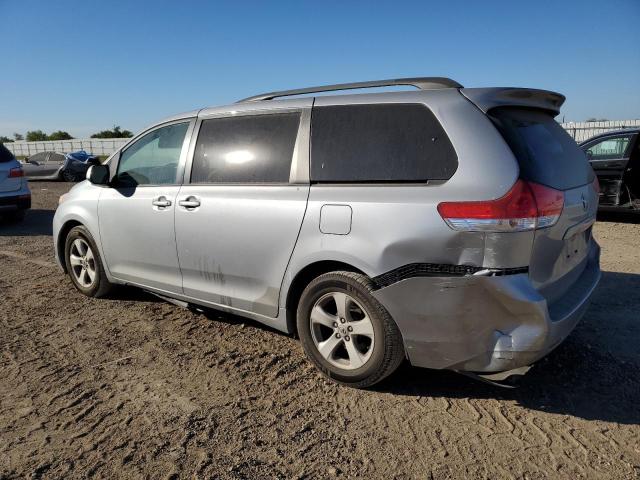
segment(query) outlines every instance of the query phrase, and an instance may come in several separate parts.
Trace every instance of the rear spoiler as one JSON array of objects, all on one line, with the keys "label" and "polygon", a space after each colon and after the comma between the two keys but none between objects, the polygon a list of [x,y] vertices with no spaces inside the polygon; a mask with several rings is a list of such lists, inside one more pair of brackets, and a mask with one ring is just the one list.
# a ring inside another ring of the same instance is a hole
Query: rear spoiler
[{"label": "rear spoiler", "polygon": [[461,88],[460,92],[486,114],[493,108],[504,106],[512,106],[542,109],[553,112],[554,116],[558,115],[561,107],[565,100],[564,96],[558,93],[546,90],[506,87],[498,87],[496,88]]}]

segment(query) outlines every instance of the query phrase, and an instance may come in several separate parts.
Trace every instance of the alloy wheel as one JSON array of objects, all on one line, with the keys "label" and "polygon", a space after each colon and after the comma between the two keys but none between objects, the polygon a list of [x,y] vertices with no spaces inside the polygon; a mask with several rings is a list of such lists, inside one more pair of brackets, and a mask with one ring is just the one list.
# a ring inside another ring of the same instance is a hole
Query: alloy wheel
[{"label": "alloy wheel", "polygon": [[375,338],[373,325],[368,313],[361,303],[348,294],[340,291],[334,291],[324,295],[316,301],[311,311],[310,318],[311,335],[316,348],[323,358],[336,367],[347,370],[354,370],[363,366],[370,358],[373,351]]},{"label": "alloy wheel", "polygon": [[69,257],[72,273],[78,284],[85,288],[91,287],[95,281],[96,277],[96,263],[94,255],[91,248],[87,242],[83,238],[78,238],[73,241],[70,250]]}]

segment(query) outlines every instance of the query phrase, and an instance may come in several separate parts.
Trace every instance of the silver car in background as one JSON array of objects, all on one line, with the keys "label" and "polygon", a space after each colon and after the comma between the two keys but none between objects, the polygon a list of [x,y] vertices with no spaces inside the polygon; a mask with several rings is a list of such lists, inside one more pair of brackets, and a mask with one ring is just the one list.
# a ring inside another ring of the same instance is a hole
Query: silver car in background
[{"label": "silver car in background", "polygon": [[82,150],[81,151],[68,153],[67,154],[50,151],[40,152],[32,155],[25,160],[22,164],[25,175],[29,180],[46,180],[76,182],[81,181],[85,179],[88,168],[92,165],[100,163],[98,158]]},{"label": "silver car in background", "polygon": [[[228,106],[203,109],[171,117],[144,130],[102,165],[91,167],[87,179],[61,198],[54,220],[55,258],[80,292],[90,296],[104,296],[114,284],[136,285],[180,304],[210,307],[244,316],[299,337],[310,360],[331,380],[357,387],[367,387],[390,375],[405,358],[414,366],[472,372],[497,381],[524,370],[553,349],[570,333],[584,313],[600,277],[599,248],[591,234],[598,203],[595,176],[582,151],[554,120],[565,97],[549,91],[515,88],[465,88],[451,79],[432,77],[354,83],[262,94]],[[411,84],[417,91],[308,97],[319,92]]]},{"label": "silver car in background", "polygon": [[60,171],[65,161],[65,155],[62,153],[50,151],[36,153],[27,158],[22,162],[23,168],[26,177],[33,180],[61,180],[62,176]]}]

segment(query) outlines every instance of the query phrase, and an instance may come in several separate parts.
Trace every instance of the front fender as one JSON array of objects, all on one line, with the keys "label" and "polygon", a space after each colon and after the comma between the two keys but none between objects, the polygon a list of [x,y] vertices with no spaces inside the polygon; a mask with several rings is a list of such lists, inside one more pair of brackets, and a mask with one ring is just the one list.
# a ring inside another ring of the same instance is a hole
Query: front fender
[{"label": "front fender", "polygon": [[[101,258],[105,259],[102,245],[100,240],[98,214],[98,203],[101,189],[88,183],[83,182],[73,187],[66,195],[68,195],[64,202],[59,205],[54,215],[53,222],[53,238],[56,261],[62,270],[66,271],[63,256],[63,251],[66,234],[74,225],[81,224],[89,231],[99,251]],[[103,260],[103,266],[108,279],[112,282],[112,277],[107,266]]]}]

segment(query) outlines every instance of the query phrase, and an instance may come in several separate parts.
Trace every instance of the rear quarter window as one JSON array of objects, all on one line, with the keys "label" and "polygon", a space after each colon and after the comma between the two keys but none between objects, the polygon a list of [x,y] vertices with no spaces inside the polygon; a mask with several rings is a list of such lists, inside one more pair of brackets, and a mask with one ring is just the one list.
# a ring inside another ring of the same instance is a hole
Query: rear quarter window
[{"label": "rear quarter window", "polygon": [[422,104],[367,104],[314,107],[312,113],[311,154],[311,181],[316,182],[347,182],[424,182],[430,180],[447,180],[455,173],[458,163],[455,151],[443,128],[430,110]]},{"label": "rear quarter window", "polygon": [[513,152],[519,164],[520,178],[561,190],[565,190],[581,186],[593,181],[594,173],[583,151],[550,114],[543,111],[508,107],[501,107],[490,111],[489,116]]}]

